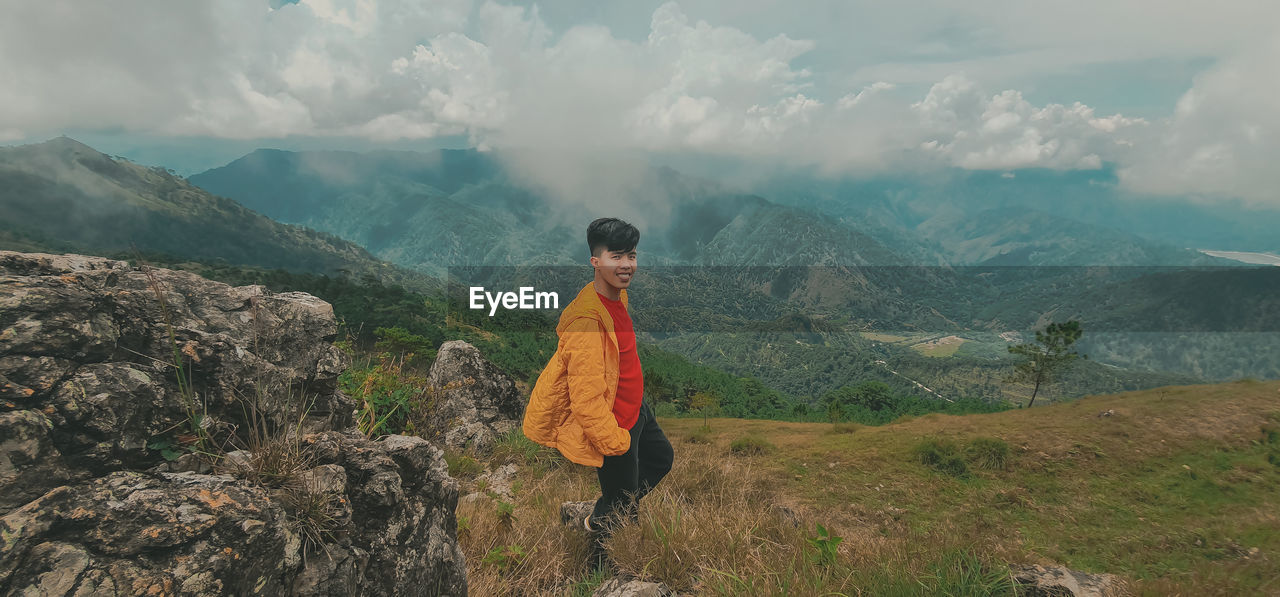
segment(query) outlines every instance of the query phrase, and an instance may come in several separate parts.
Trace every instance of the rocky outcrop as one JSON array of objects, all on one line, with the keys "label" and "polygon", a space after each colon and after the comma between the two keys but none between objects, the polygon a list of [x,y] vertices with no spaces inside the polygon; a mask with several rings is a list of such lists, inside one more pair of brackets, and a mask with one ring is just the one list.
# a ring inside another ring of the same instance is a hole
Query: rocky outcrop
[{"label": "rocky outcrop", "polygon": [[[162,453],[147,446],[181,447],[195,439],[190,413],[197,413],[199,427],[211,437],[227,440],[234,429],[247,429],[249,414],[257,411],[268,424],[281,427],[294,419],[304,398],[309,406],[308,427],[312,430],[349,427],[354,404],[337,390],[337,377],[345,366],[345,355],[331,344],[337,330],[330,305],[304,293],[271,293],[260,286],[230,287],[189,273],[160,269],[145,271],[124,262],[94,257],[0,252],[0,437],[6,438],[0,458],[0,511],[17,507],[63,483],[89,479],[117,470],[146,468],[159,461]],[[180,391],[175,358],[182,364],[181,378],[188,391]]]},{"label": "rocky outcrop", "polygon": [[524,402],[513,381],[502,371],[483,357],[475,347],[463,341],[449,341],[442,345],[429,372],[429,381],[435,390],[432,411],[428,421],[430,433],[443,439],[445,444],[460,449],[470,449],[482,454],[490,452],[497,439],[517,428],[523,416]]},{"label": "rocky outcrop", "polygon": [[592,597],[673,597],[677,595],[662,584],[637,580],[611,579],[602,584],[594,593]]},{"label": "rocky outcrop", "polygon": [[[465,595],[466,568],[456,538],[457,483],[449,476],[442,452],[423,438],[395,436],[372,442],[351,428],[353,403],[337,389],[337,376],[346,365],[344,355],[331,344],[337,330],[330,305],[304,293],[272,293],[260,286],[230,287],[184,272],[136,269],[125,262],[82,256],[0,252],[0,537],[0,594],[275,594],[286,595],[411,594]],[[287,471],[262,472],[266,446],[256,453],[246,433],[252,423],[293,447]]]},{"label": "rocky outcrop", "polygon": [[505,464],[494,470],[487,470],[476,477],[474,485],[478,491],[465,495],[460,499],[467,501],[482,499],[486,496],[491,496],[496,499],[511,501],[514,497],[514,484],[519,468],[514,464]]},{"label": "rocky outcrop", "polygon": [[[59,487],[1,518],[0,573],[0,589],[17,593],[32,587],[51,595],[135,593],[214,595],[300,595],[409,594],[461,595],[466,593],[465,561],[456,540],[454,509],[458,492],[439,451],[422,438],[395,436],[375,442],[354,434],[327,432],[306,437],[316,465],[304,473],[301,488],[274,490],[226,475],[119,471],[83,484]],[[304,508],[291,507],[290,502],[302,500]]]},{"label": "rocky outcrop", "polygon": [[1069,569],[1061,566],[1023,565],[1013,565],[1011,569],[1013,577],[1023,594],[1036,597],[1117,597],[1128,594],[1121,579],[1113,574],[1092,574]]}]

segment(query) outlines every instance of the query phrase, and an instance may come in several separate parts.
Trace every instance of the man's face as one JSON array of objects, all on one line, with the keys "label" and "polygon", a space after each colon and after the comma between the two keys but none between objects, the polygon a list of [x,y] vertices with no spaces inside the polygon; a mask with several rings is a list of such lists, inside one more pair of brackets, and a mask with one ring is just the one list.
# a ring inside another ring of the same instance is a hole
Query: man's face
[{"label": "man's face", "polygon": [[600,255],[592,258],[592,264],[601,275],[605,282],[616,288],[623,289],[628,287],[635,273],[637,265],[636,250],[624,251],[620,250],[616,251],[605,249]]}]

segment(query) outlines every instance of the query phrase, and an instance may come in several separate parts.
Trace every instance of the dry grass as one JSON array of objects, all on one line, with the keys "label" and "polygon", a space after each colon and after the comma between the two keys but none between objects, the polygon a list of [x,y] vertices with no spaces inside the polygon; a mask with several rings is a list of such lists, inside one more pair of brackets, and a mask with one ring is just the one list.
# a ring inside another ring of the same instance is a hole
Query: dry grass
[{"label": "dry grass", "polygon": [[[1280,561],[1280,468],[1268,462],[1267,426],[1276,426],[1280,402],[1280,382],[1242,382],[1233,384],[1163,388],[1003,413],[959,416],[931,415],[880,427],[858,427],[855,433],[833,431],[831,425],[718,419],[704,432],[701,419],[662,419],[677,456],[672,473],[642,503],[640,521],[622,526],[608,545],[621,571],[695,595],[1010,594],[1005,563],[1061,564],[1085,571],[1117,573],[1141,595],[1280,594],[1275,562]],[[586,537],[559,522],[559,504],[598,497],[595,470],[559,461],[548,467],[546,454],[525,454],[515,495],[505,517],[500,502],[488,497],[459,503],[460,536],[468,561],[471,592],[482,595],[586,595],[602,579],[585,574]],[[927,438],[950,439],[962,447],[980,441],[1007,443],[1010,451],[961,479],[941,474],[911,458],[913,448]],[[822,563],[814,546],[817,523],[841,538],[834,562]],[[732,454],[731,442],[752,435],[765,438],[778,449],[762,454]]]},{"label": "dry grass", "polygon": [[[756,456],[729,458],[728,442],[689,444],[672,435],[677,451],[676,465],[657,490],[643,500],[639,522],[623,525],[607,545],[621,572],[637,577],[657,581],[687,594],[802,595],[842,590],[851,595],[864,594],[859,587],[875,582],[885,561],[902,563],[897,576],[928,573],[924,566],[913,565],[912,543],[902,538],[891,538],[864,524],[826,524],[833,534],[842,537],[835,564],[822,565],[808,540],[816,535],[815,526],[832,518],[779,494],[768,464]],[[582,532],[559,523],[559,506],[562,502],[594,499],[599,494],[594,470],[565,463],[539,477],[522,475],[522,486],[512,502],[513,523],[503,524],[502,501],[485,496],[459,504],[460,536],[467,558],[471,593],[485,595],[587,595],[591,586],[585,567],[586,540]],[[523,558],[503,557],[516,545]],[[951,549],[965,548],[948,539],[942,544]],[[951,530],[942,530],[937,537],[944,540]]]}]

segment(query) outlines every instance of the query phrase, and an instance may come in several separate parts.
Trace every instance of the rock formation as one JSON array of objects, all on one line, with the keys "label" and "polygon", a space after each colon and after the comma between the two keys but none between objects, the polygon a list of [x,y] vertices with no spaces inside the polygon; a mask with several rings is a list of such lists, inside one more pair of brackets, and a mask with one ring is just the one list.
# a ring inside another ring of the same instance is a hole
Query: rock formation
[{"label": "rock formation", "polygon": [[337,329],[330,305],[304,293],[272,293],[259,286],[232,287],[183,272],[132,267],[125,262],[91,257],[0,252],[0,536],[0,593],[85,594],[102,593],[328,595],[367,594],[466,594],[466,569],[456,538],[457,488],[438,449],[422,438],[395,436],[372,442],[351,428],[353,403],[336,388],[347,358],[331,344]]},{"label": "rock formation", "polygon": [[445,444],[460,449],[469,448],[481,454],[487,454],[499,438],[517,428],[523,416],[524,402],[513,381],[503,372],[484,358],[475,347],[463,341],[449,341],[442,345],[429,373],[429,381],[437,393],[429,422],[430,432],[443,438]]},{"label": "rock formation", "polygon": [[1023,594],[1034,597],[1115,597],[1128,594],[1120,578],[1111,574],[1092,574],[1069,569],[1061,566],[1023,565],[1015,565],[1010,567],[1014,578]]}]

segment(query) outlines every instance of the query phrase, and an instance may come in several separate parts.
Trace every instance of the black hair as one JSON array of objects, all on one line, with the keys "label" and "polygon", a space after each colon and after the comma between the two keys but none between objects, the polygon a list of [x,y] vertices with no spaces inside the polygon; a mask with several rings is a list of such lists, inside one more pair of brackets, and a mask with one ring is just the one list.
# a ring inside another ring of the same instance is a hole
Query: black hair
[{"label": "black hair", "polygon": [[616,218],[601,218],[592,222],[587,228],[587,241],[591,255],[595,256],[600,248],[606,248],[610,251],[631,251],[637,246],[640,234],[637,228],[626,222]]}]

